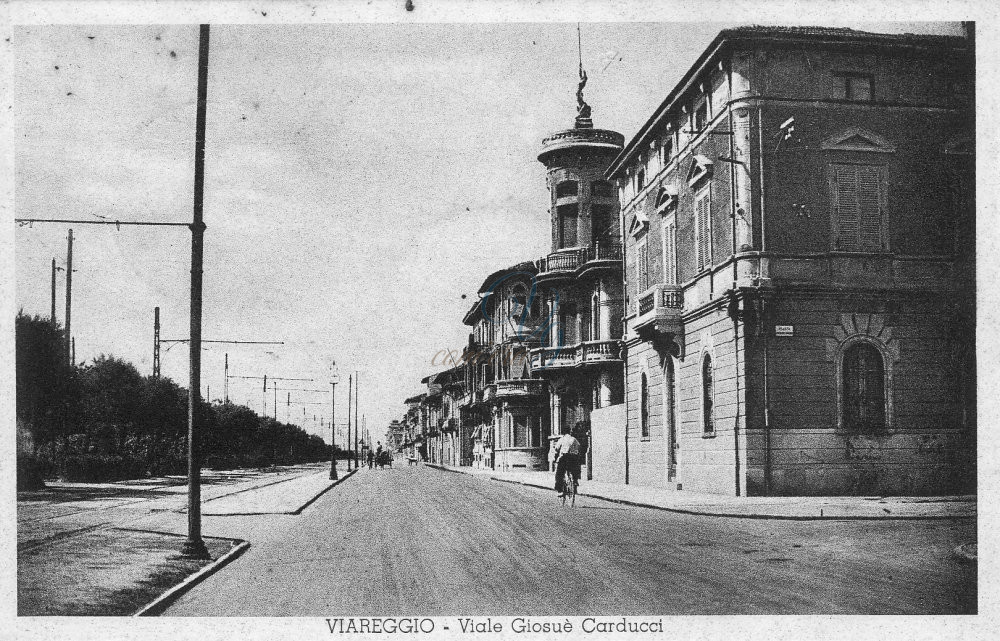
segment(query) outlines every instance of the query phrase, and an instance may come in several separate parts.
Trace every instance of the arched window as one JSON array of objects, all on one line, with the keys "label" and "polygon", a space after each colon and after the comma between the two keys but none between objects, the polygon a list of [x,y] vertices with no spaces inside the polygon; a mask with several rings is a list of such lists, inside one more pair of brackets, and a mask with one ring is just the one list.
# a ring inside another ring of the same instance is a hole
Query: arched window
[{"label": "arched window", "polygon": [[703,429],[706,434],[710,433],[714,433],[714,376],[711,356],[706,354],[703,361],[702,370],[702,379]]},{"label": "arched window", "polygon": [[874,433],[886,429],[885,365],[881,354],[877,348],[867,342],[858,342],[846,349],[843,356],[842,375],[843,379],[842,412],[844,427],[851,432]]},{"label": "arched window", "polygon": [[641,437],[649,437],[649,403],[648,382],[645,372],[641,376],[640,400],[641,404]]}]

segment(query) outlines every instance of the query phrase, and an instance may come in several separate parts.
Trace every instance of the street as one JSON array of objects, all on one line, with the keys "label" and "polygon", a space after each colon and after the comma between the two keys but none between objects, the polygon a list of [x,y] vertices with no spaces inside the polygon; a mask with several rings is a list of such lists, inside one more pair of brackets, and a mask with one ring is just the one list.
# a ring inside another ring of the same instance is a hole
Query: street
[{"label": "street", "polygon": [[887,521],[802,521],[706,517],[635,508],[581,496],[576,508],[562,507],[551,492],[427,468],[397,467],[384,470],[362,470],[295,517],[258,516],[245,521],[265,526],[267,536],[247,536],[253,545],[247,553],[179,599],[165,616],[498,615],[689,614],[911,614],[972,613],[976,611],[976,568],[958,563],[950,554],[955,545],[975,537],[975,520]]}]

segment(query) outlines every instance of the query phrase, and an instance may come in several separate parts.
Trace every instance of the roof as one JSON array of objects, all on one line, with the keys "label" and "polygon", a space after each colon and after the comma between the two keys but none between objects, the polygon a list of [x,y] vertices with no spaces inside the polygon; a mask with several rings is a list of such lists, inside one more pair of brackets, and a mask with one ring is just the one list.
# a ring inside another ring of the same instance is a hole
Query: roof
[{"label": "roof", "polygon": [[525,272],[532,276],[537,275],[537,267],[533,261],[525,261],[512,266],[495,271],[486,278],[477,293],[482,294],[492,289],[497,283],[501,279],[505,276],[519,272]]},{"label": "roof", "polygon": [[622,171],[625,165],[648,141],[659,122],[688,90],[705,69],[723,55],[724,51],[734,43],[740,41],[803,42],[846,45],[884,46],[943,47],[963,48],[968,46],[966,39],[960,36],[913,34],[885,34],[861,31],[848,28],[807,26],[774,26],[751,25],[724,29],[719,33],[685,73],[646,122],[612,162],[605,173],[608,178],[614,178]]},{"label": "roof", "polygon": [[424,392],[420,394],[416,395],[406,399],[403,403],[417,403],[421,401],[425,396]]}]

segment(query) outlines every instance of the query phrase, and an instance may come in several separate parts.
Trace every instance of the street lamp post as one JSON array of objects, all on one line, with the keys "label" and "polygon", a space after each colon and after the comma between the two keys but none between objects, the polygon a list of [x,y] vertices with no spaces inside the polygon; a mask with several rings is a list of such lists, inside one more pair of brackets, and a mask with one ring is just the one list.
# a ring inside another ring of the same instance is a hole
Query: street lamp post
[{"label": "street lamp post", "polygon": [[336,438],[335,415],[335,387],[339,379],[338,373],[334,372],[331,377],[332,394],[331,413],[331,428],[332,440],[331,467],[329,476],[330,480],[338,480],[338,473],[336,463]]}]

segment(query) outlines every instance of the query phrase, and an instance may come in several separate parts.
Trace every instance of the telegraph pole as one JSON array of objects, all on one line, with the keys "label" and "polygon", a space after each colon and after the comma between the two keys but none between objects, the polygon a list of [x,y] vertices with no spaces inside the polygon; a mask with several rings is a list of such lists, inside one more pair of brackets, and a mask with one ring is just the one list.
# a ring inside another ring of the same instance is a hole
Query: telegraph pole
[{"label": "telegraph pole", "polygon": [[68,237],[67,256],[66,279],[66,300],[65,323],[65,332],[66,340],[65,344],[66,352],[66,357],[72,365],[71,342],[71,311],[72,289],[72,279],[73,267],[72,263],[73,245],[73,230],[69,229]]},{"label": "telegraph pole", "polygon": [[331,450],[331,461],[330,480],[338,480],[338,474],[336,464],[336,438],[335,415],[335,387],[337,383],[338,375],[334,372],[331,382],[332,391],[331,396]]},{"label": "telegraph pole", "polygon": [[51,266],[51,303],[50,320],[54,326],[56,323],[56,269],[57,271],[56,263],[56,259],[52,257]]},{"label": "telegraph pole", "polygon": [[206,559],[210,557],[201,535],[200,486],[200,467],[198,431],[201,426],[200,407],[202,292],[204,233],[203,208],[205,140],[209,42],[210,28],[208,24],[200,24],[196,125],[193,221],[190,227],[192,235],[191,272],[190,347],[188,427],[188,534],[182,552],[183,556]]},{"label": "telegraph pole", "polygon": [[158,306],[154,308],[154,339],[153,362],[153,378],[160,378],[160,310]]},{"label": "telegraph pole", "polygon": [[349,391],[348,402],[347,431],[347,446],[346,451],[348,452],[347,463],[347,468],[350,472],[352,458],[350,454],[351,445],[351,416],[352,394],[352,385],[353,375],[349,375]]},{"label": "telegraph pole", "polygon": [[224,381],[224,403],[229,404],[228,387],[228,380],[229,376],[228,373],[229,369],[228,362],[228,352],[225,355],[225,361],[224,372],[225,376]]},{"label": "telegraph pole", "polygon": [[354,372],[354,469],[358,469],[358,394],[361,390],[361,376],[356,372]]}]

